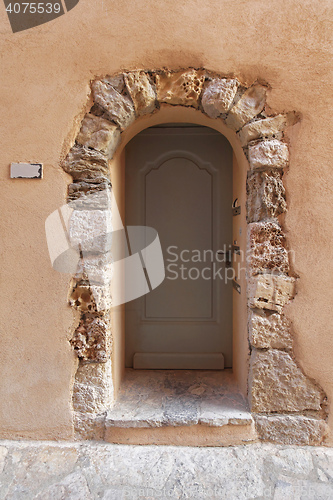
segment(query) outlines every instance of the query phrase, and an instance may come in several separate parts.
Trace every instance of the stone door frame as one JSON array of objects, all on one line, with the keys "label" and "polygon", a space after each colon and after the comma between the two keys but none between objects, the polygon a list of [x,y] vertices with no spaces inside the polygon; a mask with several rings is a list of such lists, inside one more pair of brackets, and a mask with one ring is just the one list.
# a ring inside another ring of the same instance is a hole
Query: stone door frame
[{"label": "stone door frame", "polygon": [[[193,117],[193,122],[199,123],[201,113],[212,127],[220,131],[243,152],[243,161],[247,166],[246,193],[247,246],[245,250],[247,269],[248,338],[250,349],[248,392],[250,408],[255,420],[258,435],[261,439],[284,443],[318,444],[323,441],[326,431],[325,395],[319,386],[304,374],[293,357],[291,324],[284,314],[284,307],[295,295],[296,277],[291,269],[288,244],[282,227],[284,215],[287,209],[283,173],[289,166],[289,147],[283,131],[298,120],[296,113],[272,114],[265,104],[269,85],[256,82],[248,87],[235,78],[225,77],[204,69],[189,69],[177,71],[159,70],[150,71],[136,70],[94,80],[91,85],[93,103],[88,113],[84,116],[74,144],[62,162],[62,168],[74,178],[68,189],[68,200],[75,206],[69,228],[71,240],[95,239],[97,230],[109,231],[111,214],[111,186],[109,162],[114,158],[135,133],[156,123],[162,123],[163,115],[179,109]],[[113,266],[99,245],[97,252],[92,246],[80,263],[78,271],[71,283],[69,304],[80,313],[80,319],[71,341],[79,361],[73,389],[74,426],[79,438],[103,439],[105,414],[114,397],[114,371],[112,367],[113,341],[110,286]],[[98,203],[91,206],[91,195],[99,192]]]}]

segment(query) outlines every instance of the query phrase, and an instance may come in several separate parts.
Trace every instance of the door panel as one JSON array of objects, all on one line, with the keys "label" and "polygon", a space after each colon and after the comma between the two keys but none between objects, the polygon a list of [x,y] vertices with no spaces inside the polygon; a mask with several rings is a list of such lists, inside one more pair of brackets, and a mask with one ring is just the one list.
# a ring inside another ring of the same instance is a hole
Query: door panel
[{"label": "door panel", "polygon": [[[163,249],[171,246],[183,249],[194,248],[200,251],[212,247],[212,178],[210,173],[203,169],[199,169],[197,165],[189,159],[176,157],[168,160],[145,175],[146,201],[146,210],[145,225],[157,228]],[[162,286],[156,289],[156,293],[148,294],[145,298],[145,314],[146,318],[185,320],[201,318],[212,318],[212,303],[211,282],[207,280],[173,279],[166,279]]]},{"label": "door panel", "polygon": [[[126,366],[133,366],[134,353],[145,353],[145,363],[149,362],[149,352],[160,359],[170,358],[170,353],[174,353],[174,359],[194,359],[196,354],[207,353],[207,362],[200,365],[209,368],[209,352],[216,360],[216,355],[223,353],[226,367],[231,366],[232,354],[232,296],[231,283],[224,283],[225,264],[217,260],[216,252],[232,244],[232,224],[231,215],[232,193],[232,150],[228,142],[221,134],[204,127],[150,128],[134,138],[126,147],[126,225],[145,225],[155,228],[159,234],[166,267],[166,278],[160,286],[146,295],[126,304]],[[216,279],[211,279],[216,269],[220,269]],[[193,368],[198,366],[194,361]]]}]

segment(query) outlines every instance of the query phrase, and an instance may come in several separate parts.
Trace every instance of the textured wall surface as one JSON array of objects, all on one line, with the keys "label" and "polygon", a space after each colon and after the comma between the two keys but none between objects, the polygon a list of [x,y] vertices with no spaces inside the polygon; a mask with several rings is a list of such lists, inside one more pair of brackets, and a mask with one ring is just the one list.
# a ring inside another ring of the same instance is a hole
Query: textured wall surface
[{"label": "textured wall surface", "polygon": [[[44,231],[45,218],[65,202],[66,188],[71,179],[58,165],[69,149],[85,113],[90,79],[126,69],[171,67],[204,67],[235,78],[248,85],[257,80],[270,83],[266,101],[274,113],[293,110],[301,113],[301,123],[292,128],[290,140],[290,168],[284,177],[288,209],[283,228],[293,252],[292,269],[299,277],[296,298],[284,311],[293,324],[295,356],[303,371],[320,384],[331,402],[333,394],[333,348],[331,328],[332,254],[330,243],[333,226],[329,209],[332,195],[332,176],[329,122],[332,90],[329,76],[331,69],[330,20],[332,16],[331,2],[299,1],[242,1],[210,0],[203,5],[191,0],[184,5],[173,0],[165,2],[119,2],[105,5],[101,0],[82,0],[68,14],[42,26],[15,34],[11,32],[4,8],[0,9],[2,63],[0,93],[2,146],[0,153],[1,218],[0,241],[2,299],[1,318],[1,392],[0,429],[2,437],[67,438],[72,436],[71,409],[71,391],[77,360],[68,341],[73,331],[73,314],[66,302],[69,276],[54,271],[50,265]],[[44,163],[44,180],[9,180],[9,163],[17,161],[40,161]]]}]

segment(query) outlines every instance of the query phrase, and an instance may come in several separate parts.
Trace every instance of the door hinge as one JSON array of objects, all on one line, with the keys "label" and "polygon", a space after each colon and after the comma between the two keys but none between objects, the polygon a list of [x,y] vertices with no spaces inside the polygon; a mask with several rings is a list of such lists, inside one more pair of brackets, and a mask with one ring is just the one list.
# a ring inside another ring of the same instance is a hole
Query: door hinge
[{"label": "door hinge", "polygon": [[238,283],[234,280],[232,281],[233,287],[240,295],[241,293],[241,287],[239,283]]}]

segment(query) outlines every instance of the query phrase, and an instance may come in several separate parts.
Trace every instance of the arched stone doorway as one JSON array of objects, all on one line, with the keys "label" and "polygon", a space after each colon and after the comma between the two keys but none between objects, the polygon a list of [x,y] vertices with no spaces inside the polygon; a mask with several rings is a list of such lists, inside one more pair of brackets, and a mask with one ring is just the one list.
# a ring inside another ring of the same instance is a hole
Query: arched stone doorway
[{"label": "arched stone doorway", "polygon": [[[61,165],[75,180],[69,187],[69,200],[81,202],[88,193],[103,192],[107,201],[111,188],[109,162],[111,158],[111,180],[121,205],[124,158],[122,154],[125,144],[141,130],[158,123],[180,121],[207,125],[225,134],[232,145],[235,153],[234,180],[241,209],[241,213],[236,226],[247,266],[247,272],[240,284],[243,293],[234,300],[234,341],[237,347],[234,370],[242,391],[246,393],[247,377],[249,402],[260,438],[282,442],[321,443],[325,433],[324,395],[319,387],[304,375],[293,358],[291,326],[283,313],[283,306],[294,297],[296,279],[291,270],[281,217],[287,209],[283,181],[283,171],[289,165],[289,149],[283,135],[284,129],[295,121],[295,113],[269,115],[265,107],[267,86],[257,83],[247,88],[234,78],[225,78],[205,70],[188,69],[183,71],[135,71],[95,80],[92,84],[93,106],[84,118],[76,142]],[[81,321],[71,341],[80,359],[74,389],[73,400],[76,428],[79,436],[101,438],[104,434],[105,413],[112,401],[114,388],[118,389],[123,370],[123,340],[121,311],[111,312],[110,282],[108,277],[110,262],[99,254],[92,255],[81,264],[83,274],[75,278],[72,286],[70,304],[81,312]],[[71,224],[72,234],[87,233],[94,237],[93,227],[106,225],[108,205],[95,207],[93,216],[82,217],[83,204],[80,215],[73,214]],[[96,283],[88,282],[84,274],[84,268],[96,269]],[[94,296],[102,297],[103,307],[96,310]],[[248,346],[250,346],[250,363],[248,363]]]}]

